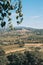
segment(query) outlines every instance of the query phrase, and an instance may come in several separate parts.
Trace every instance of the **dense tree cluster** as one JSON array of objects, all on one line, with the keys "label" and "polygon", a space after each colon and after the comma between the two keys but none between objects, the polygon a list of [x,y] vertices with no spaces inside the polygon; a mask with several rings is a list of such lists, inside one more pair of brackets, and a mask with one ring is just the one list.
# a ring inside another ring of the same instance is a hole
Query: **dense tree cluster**
[{"label": "dense tree cluster", "polygon": [[7,61],[7,59],[5,55],[5,53],[1,47],[0,49],[0,65],[6,65]]},{"label": "dense tree cluster", "polygon": [[42,53],[40,53],[35,51],[33,52],[25,51],[24,53],[20,53],[18,52],[12,53],[6,57],[6,54],[5,56],[4,51],[0,51],[0,53],[3,55],[0,55],[0,65],[43,65],[43,56],[42,59],[40,54]]},{"label": "dense tree cluster", "polygon": [[39,58],[41,56],[36,55],[38,54],[35,55],[36,52],[33,54],[28,51],[27,51],[23,53],[16,53],[7,57],[9,62],[7,65],[43,65],[43,59]]}]

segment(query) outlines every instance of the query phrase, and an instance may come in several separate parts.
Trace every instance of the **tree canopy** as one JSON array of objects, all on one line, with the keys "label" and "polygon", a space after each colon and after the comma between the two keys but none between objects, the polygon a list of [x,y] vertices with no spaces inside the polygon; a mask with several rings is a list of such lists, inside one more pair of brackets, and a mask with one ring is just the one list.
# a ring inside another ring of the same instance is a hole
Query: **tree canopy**
[{"label": "tree canopy", "polygon": [[3,22],[5,22],[0,24],[4,26],[3,24],[7,21],[5,21],[4,20],[6,17],[8,20],[9,21],[11,21],[12,18],[10,17],[13,10],[15,10],[16,15],[17,14],[16,18],[17,20],[17,24],[20,24],[21,23],[23,19],[22,8],[22,1],[20,0],[0,0],[0,21]]}]

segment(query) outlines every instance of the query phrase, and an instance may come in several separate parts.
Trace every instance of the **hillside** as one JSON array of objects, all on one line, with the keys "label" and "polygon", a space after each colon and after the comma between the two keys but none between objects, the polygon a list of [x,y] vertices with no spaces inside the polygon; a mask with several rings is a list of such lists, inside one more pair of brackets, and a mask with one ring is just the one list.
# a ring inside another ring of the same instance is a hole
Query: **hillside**
[{"label": "hillside", "polygon": [[22,43],[30,43],[28,44],[33,43],[43,43],[43,29],[36,29],[24,27],[16,27],[15,30],[9,31],[8,30],[1,32],[0,30],[0,42],[1,46],[3,44],[10,44],[8,43],[12,44],[16,44],[14,43],[18,44],[18,41],[20,43],[24,42]]}]

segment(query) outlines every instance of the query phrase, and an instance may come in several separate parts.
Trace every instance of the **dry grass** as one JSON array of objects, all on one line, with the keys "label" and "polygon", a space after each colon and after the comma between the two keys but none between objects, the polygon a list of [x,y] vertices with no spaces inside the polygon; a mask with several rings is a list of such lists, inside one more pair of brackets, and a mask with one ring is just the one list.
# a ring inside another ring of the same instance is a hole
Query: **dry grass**
[{"label": "dry grass", "polygon": [[[40,43],[40,39],[43,39],[43,36],[40,35],[35,35],[35,34],[29,33],[29,34],[25,33],[25,31],[20,31],[18,32],[18,31],[15,31],[15,32],[10,32],[9,34],[7,33],[5,35],[0,37],[0,42],[6,42],[7,43],[6,45],[4,45],[4,46],[2,45],[2,46],[0,46],[0,47],[2,47],[2,48],[5,52],[6,54],[12,52],[20,51],[20,52],[28,49],[29,51],[32,50],[31,47],[33,47],[34,50],[34,47],[40,47],[42,52],[43,51],[43,42],[42,43]],[[12,44],[12,45],[8,44],[8,42],[11,42],[11,43],[13,42],[16,43],[17,42],[17,40],[19,41],[19,40],[22,40],[25,43],[25,46],[22,48],[19,47],[19,44]],[[37,37],[37,38],[40,38],[39,40],[36,40],[37,39],[33,40],[33,39],[29,40],[30,37],[32,37],[34,38]],[[38,43],[35,43],[35,42],[38,42]],[[17,34],[16,36],[15,34]],[[19,36],[20,33],[20,36]],[[34,42],[34,43],[33,42]],[[8,45],[7,44],[8,44]],[[6,45],[7,45],[7,46]]]},{"label": "dry grass", "polygon": [[[19,45],[19,44],[10,45],[6,46],[2,46],[2,48],[5,52],[7,54],[13,52],[17,52],[15,51],[19,52],[17,51],[21,52],[25,50],[32,51],[34,50],[35,47],[40,47],[41,48],[40,52],[41,50],[43,53],[43,44],[38,43],[40,44],[35,43],[37,44],[25,44],[25,46],[20,48]],[[33,49],[31,48],[32,46],[33,48]]]}]

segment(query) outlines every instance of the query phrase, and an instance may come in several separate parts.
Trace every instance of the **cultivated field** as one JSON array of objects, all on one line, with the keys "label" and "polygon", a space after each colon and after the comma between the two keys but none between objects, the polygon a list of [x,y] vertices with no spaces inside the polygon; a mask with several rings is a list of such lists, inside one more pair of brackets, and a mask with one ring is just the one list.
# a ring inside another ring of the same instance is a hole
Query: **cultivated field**
[{"label": "cultivated field", "polygon": [[38,48],[40,48],[40,52],[43,52],[43,44],[26,44],[22,47],[19,47],[19,44],[14,44],[16,45],[12,45],[2,46],[1,47],[5,52],[5,54],[7,54],[15,52],[22,52],[27,50],[30,51],[35,51],[36,46]]},{"label": "cultivated field", "polygon": [[[13,52],[17,52],[15,51],[19,52],[17,51],[21,52],[25,50],[34,51],[36,47],[38,48],[42,48],[39,50],[43,52],[43,35],[38,35],[34,33],[34,35],[32,32],[28,30],[16,30],[18,31],[14,31],[6,32],[2,34],[0,34],[0,48],[2,48],[5,52],[7,54]],[[24,45],[21,44],[24,43]],[[19,46],[22,45],[22,47]]]}]

